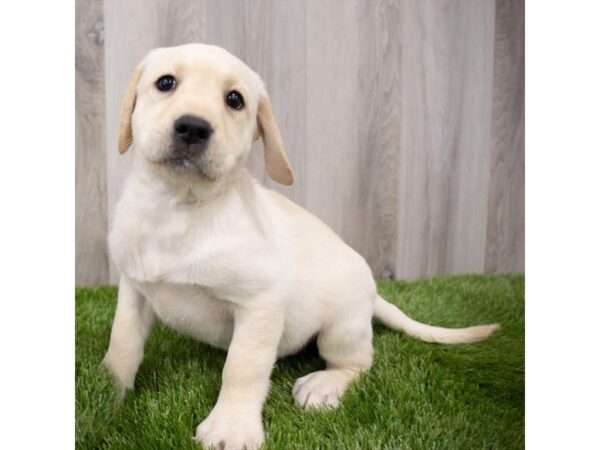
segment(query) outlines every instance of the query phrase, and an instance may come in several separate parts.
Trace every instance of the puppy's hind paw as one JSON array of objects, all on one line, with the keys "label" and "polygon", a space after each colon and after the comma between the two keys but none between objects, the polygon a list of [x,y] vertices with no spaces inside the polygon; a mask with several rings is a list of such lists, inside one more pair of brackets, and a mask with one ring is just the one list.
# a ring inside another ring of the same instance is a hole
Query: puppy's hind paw
[{"label": "puppy's hind paw", "polygon": [[341,398],[346,390],[353,376],[345,370],[325,370],[315,372],[298,379],[294,385],[292,392],[296,405],[303,409],[334,409],[339,407]]}]

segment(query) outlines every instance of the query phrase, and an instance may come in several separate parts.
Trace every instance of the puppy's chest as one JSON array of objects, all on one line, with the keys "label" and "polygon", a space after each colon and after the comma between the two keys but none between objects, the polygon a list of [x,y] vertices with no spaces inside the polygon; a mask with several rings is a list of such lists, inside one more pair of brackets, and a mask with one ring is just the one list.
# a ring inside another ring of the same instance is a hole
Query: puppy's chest
[{"label": "puppy's chest", "polygon": [[239,214],[235,221],[230,217],[199,217],[192,212],[185,211],[154,211],[150,213],[131,211],[118,211],[109,240],[111,255],[119,270],[130,279],[145,283],[167,283],[202,287],[214,297],[226,297],[231,288],[251,290],[269,282],[268,278],[273,272],[269,266],[273,264],[273,253],[268,243],[247,218]]},{"label": "puppy's chest", "polygon": [[122,273],[135,280],[146,282],[160,282],[164,281],[190,283],[198,280],[201,270],[205,270],[216,262],[216,257],[223,253],[224,248],[211,248],[211,240],[207,233],[196,229],[193,223],[184,224],[180,217],[166,217],[162,221],[140,215],[128,224],[116,224],[111,237],[111,252],[116,264]]}]

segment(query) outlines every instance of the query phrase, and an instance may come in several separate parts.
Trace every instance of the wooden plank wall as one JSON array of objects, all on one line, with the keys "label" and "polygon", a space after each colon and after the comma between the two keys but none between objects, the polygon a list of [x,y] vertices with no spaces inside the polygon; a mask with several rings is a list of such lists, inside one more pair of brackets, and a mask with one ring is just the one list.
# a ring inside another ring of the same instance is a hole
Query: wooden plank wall
[{"label": "wooden plank wall", "polygon": [[76,178],[75,188],[76,210],[76,284],[81,285],[107,284],[109,278],[109,262],[106,238],[108,230],[107,217],[107,181],[105,136],[104,63],[103,1],[76,0],[76,121],[75,128],[76,150]]},{"label": "wooden plank wall", "polygon": [[119,104],[134,66],[150,48],[196,41],[221,45],[244,60],[265,79],[298,182],[288,189],[269,182],[263,169],[260,143],[255,148],[247,166],[265,184],[281,192],[319,216],[367,259],[377,277],[411,279],[457,273],[523,272],[524,266],[524,0],[327,0],[323,1],[207,0],[77,0],[77,12],[77,236],[77,285],[112,283],[118,278],[106,255],[105,236],[130,163],[130,155],[118,156],[116,146]]}]

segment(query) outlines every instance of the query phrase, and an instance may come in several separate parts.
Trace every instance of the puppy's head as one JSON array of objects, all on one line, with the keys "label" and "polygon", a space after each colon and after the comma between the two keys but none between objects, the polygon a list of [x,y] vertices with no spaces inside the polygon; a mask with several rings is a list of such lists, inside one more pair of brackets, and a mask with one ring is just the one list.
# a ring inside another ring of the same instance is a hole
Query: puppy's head
[{"label": "puppy's head", "polygon": [[136,69],[122,103],[118,146],[120,154],[132,147],[157,173],[175,180],[203,180],[209,182],[219,180],[243,165],[254,140],[263,137],[266,170],[271,178],[278,183],[289,185],[293,183],[293,172],[283,147],[281,138],[264,85],[259,76],[238,59],[222,48],[200,44],[189,44],[180,47],[162,48],[151,51]]}]

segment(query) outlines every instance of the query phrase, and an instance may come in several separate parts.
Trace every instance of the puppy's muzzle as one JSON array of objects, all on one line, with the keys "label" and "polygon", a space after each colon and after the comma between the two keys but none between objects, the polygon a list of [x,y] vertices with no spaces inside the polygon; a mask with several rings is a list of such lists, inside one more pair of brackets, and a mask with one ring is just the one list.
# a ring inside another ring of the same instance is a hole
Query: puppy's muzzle
[{"label": "puppy's muzzle", "polygon": [[185,115],[178,118],[174,123],[174,138],[175,144],[174,149],[176,156],[181,157],[192,158],[198,156],[205,151],[208,145],[210,138],[214,131],[210,123],[201,117],[190,115]]}]

